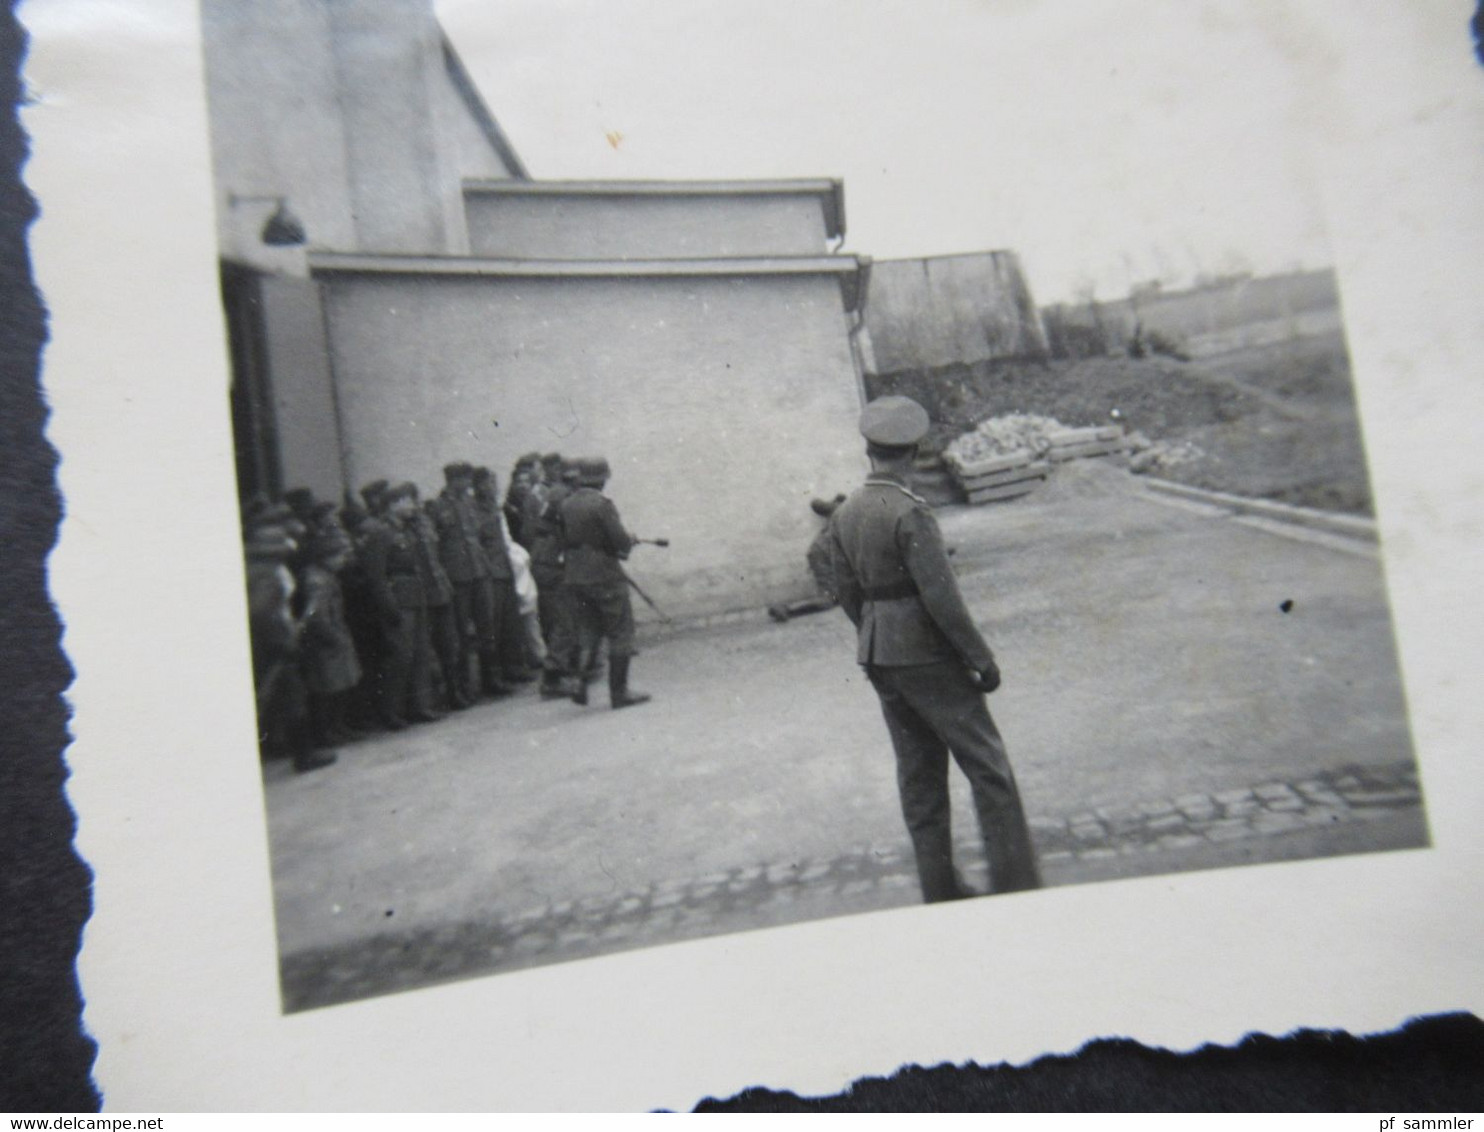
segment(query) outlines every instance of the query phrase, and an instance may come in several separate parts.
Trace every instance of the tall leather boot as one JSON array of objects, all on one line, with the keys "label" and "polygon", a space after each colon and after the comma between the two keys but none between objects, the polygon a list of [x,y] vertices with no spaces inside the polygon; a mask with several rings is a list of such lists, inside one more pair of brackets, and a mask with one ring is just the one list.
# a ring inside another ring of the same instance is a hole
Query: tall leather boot
[{"label": "tall leather boot", "polygon": [[609,681],[611,706],[616,709],[639,705],[650,701],[652,697],[648,694],[629,690],[627,686],[630,657],[609,656]]},{"label": "tall leather boot", "polygon": [[544,666],[539,691],[540,698],[545,700],[554,699],[568,699],[571,695],[571,685],[560,664],[549,657]]},{"label": "tall leather boot", "polygon": [[502,681],[498,675],[499,653],[494,649],[482,649],[479,654],[480,658],[480,671],[483,694],[489,698],[501,698],[511,695],[515,689]]},{"label": "tall leather boot", "polygon": [[571,682],[571,698],[574,703],[580,706],[587,706],[589,702],[588,682],[584,677],[585,665],[584,649],[583,653],[579,653],[576,675]]}]

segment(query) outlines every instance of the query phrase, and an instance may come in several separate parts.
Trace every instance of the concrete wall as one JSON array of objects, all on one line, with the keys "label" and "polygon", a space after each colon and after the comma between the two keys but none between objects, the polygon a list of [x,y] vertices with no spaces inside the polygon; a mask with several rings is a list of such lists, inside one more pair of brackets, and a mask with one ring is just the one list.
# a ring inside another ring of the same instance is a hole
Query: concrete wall
[{"label": "concrete wall", "polygon": [[345,486],[340,459],[341,448],[318,285],[306,279],[265,277],[261,283],[267,355],[284,487],[309,487],[322,499],[340,499]]},{"label": "concrete wall", "polygon": [[922,259],[874,261],[865,320],[869,341],[868,365],[872,373],[891,373],[1008,357],[1041,356],[1046,350],[1045,334],[1017,256],[1009,250]]},{"label": "concrete wall", "polygon": [[517,171],[508,167],[489,142],[475,115],[466,103],[464,93],[458,89],[445,68],[441,76],[444,93],[441,104],[446,107],[448,126],[458,157],[459,184],[451,186],[457,200],[457,207],[463,212],[462,178],[494,179],[509,178],[517,175]]},{"label": "concrete wall", "polygon": [[230,194],[285,195],[319,246],[351,250],[357,246],[350,204],[345,135],[338,102],[338,81],[329,11],[322,0],[259,0],[247,5],[235,0],[202,0],[202,20],[213,159],[216,181],[220,250],[225,257],[274,271],[293,262],[293,254],[262,247],[258,233],[275,205],[270,201],[231,203]]},{"label": "concrete wall", "polygon": [[826,226],[820,197],[814,194],[662,195],[628,195],[617,186],[611,196],[587,192],[564,195],[544,188],[527,193],[484,193],[472,188],[466,191],[467,219],[471,246],[476,257],[600,260],[821,255],[827,251]]},{"label": "concrete wall", "polygon": [[271,201],[233,201],[231,196],[283,196],[305,225],[312,248],[343,251],[457,254],[468,250],[460,193],[464,176],[504,177],[508,171],[467,121],[469,114],[449,79],[442,36],[427,0],[202,0],[202,19],[222,255],[267,271],[303,272],[302,252],[263,247],[258,233],[275,206]]},{"label": "concrete wall", "polygon": [[808,500],[852,488],[867,470],[856,426],[859,401],[839,283],[822,276],[550,279],[332,273],[321,277],[351,480],[355,485],[380,476],[415,479],[426,491],[441,482],[440,467],[454,457],[488,464],[504,479],[516,456],[529,449],[607,455],[615,469],[610,491],[632,531],[673,539],[671,550],[637,550],[632,573],[675,616],[751,607],[809,590],[803,555],[818,525]]}]

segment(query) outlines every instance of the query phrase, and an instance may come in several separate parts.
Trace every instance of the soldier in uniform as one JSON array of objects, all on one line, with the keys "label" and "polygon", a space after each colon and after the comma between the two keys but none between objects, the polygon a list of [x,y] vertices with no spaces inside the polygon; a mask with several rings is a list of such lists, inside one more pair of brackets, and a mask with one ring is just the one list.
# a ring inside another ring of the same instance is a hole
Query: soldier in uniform
[{"label": "soldier in uniform", "polygon": [[363,671],[362,680],[349,696],[348,715],[353,727],[367,731],[374,729],[381,721],[377,698],[376,675],[381,669],[386,643],[382,614],[365,568],[365,549],[372,534],[385,526],[385,494],[389,486],[388,481],[378,479],[359,489],[365,507],[356,505],[347,491],[347,506],[341,510],[342,521],[352,540],[354,551],[352,562],[340,575],[346,617]]},{"label": "soldier in uniform", "polygon": [[[577,646],[564,586],[563,541],[560,514],[561,506],[575,486],[575,465],[564,462],[555,479],[547,488],[545,504],[531,519],[531,568],[537,588],[538,618],[546,649],[540,693],[543,698],[566,698],[572,693],[566,678],[578,670]],[[574,473],[570,482],[566,474],[569,469]]]},{"label": "soldier in uniform", "polygon": [[344,599],[339,575],[350,564],[353,554],[352,541],[333,514],[334,504],[321,504],[331,509],[328,515],[317,508],[318,526],[311,532],[308,549],[309,563],[302,574],[303,608],[301,616],[301,672],[309,695],[311,713],[320,745],[329,747],[355,738],[346,721],[347,695],[361,682],[362,670],[345,612]]},{"label": "soldier in uniform", "polygon": [[264,499],[248,504],[244,532],[250,632],[255,681],[260,743],[265,756],[279,751],[291,755],[295,770],[302,773],[334,764],[336,753],[316,746],[308,708],[307,694],[299,664],[300,624],[292,608],[297,584],[288,564],[300,549],[293,532],[304,533],[286,505],[272,506]]},{"label": "soldier in uniform", "polygon": [[373,597],[382,628],[384,648],[375,682],[376,705],[382,724],[390,730],[400,730],[412,722],[428,722],[436,718],[419,701],[419,690],[427,686],[430,657],[426,596],[419,568],[420,547],[413,523],[417,507],[415,486],[407,482],[385,492],[385,518],[369,525],[362,553],[369,591]]},{"label": "soldier in uniform", "polygon": [[[454,710],[463,710],[472,702],[462,694],[457,678],[461,652],[452,585],[441,561],[439,532],[431,512],[434,502],[430,500],[416,509],[409,520],[418,542],[418,566],[426,597],[431,656],[436,658],[441,676],[445,702]],[[419,689],[420,701],[431,708],[433,702],[432,663],[428,667],[428,686]]]},{"label": "soldier in uniform", "polygon": [[454,617],[459,635],[459,655],[449,678],[451,691],[456,688],[462,701],[472,702],[476,691],[469,686],[470,660],[489,633],[493,612],[489,606],[489,564],[480,540],[480,521],[473,498],[473,467],[457,461],[444,468],[445,486],[435,504],[434,515],[437,528],[440,558],[453,589]]},{"label": "soldier in uniform", "polygon": [[487,611],[487,618],[479,627],[479,646],[482,676],[487,694],[497,696],[509,694],[513,684],[530,682],[531,677],[520,671],[508,652],[512,626],[519,627],[518,605],[514,585],[514,570],[510,559],[496,477],[488,468],[480,467],[473,472],[473,510],[476,518],[479,542],[488,566],[488,575],[482,582],[481,607]]},{"label": "soldier in uniform", "polygon": [[616,507],[602,492],[611,472],[606,458],[579,460],[580,487],[561,503],[560,520],[563,537],[564,581],[579,644],[579,670],[574,673],[572,700],[585,707],[589,695],[583,674],[594,662],[604,639],[608,641],[610,704],[615,710],[648,702],[650,695],[628,689],[629,666],[634,652],[634,622],[627,578],[621,567],[636,541],[623,526]]},{"label": "soldier in uniform", "polygon": [[1002,893],[1041,886],[1034,849],[1005,745],[986,707],[985,696],[999,686],[1000,674],[991,650],[974,624],[958,589],[936,520],[924,501],[909,490],[908,479],[917,444],[930,428],[927,412],[908,397],[888,396],[866,405],[859,422],[873,470],[863,485],[836,510],[831,523],[834,573],[839,602],[858,630],[858,660],[877,693],[895,751],[902,809],[913,844],[924,900],[934,902],[973,896],[953,866],[947,769],[950,752],[967,777],[990,866],[991,892]]}]

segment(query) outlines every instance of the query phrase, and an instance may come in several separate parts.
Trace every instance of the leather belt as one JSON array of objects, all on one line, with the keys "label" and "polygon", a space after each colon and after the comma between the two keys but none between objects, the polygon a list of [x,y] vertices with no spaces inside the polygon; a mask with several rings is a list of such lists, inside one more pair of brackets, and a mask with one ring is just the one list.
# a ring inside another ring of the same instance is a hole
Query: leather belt
[{"label": "leather belt", "polygon": [[897,582],[885,585],[872,587],[868,586],[862,587],[862,598],[866,601],[888,601],[916,597],[920,592],[916,584],[912,579],[908,578]]}]

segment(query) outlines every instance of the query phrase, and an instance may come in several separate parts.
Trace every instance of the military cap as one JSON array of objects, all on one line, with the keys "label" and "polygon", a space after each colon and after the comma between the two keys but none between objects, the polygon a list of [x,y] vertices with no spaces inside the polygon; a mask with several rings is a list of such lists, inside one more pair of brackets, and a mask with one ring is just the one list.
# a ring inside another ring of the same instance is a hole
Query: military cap
[{"label": "military cap", "polygon": [[490,480],[493,476],[492,470],[486,466],[478,466],[473,468],[472,473],[472,478],[478,482],[482,482]]},{"label": "military cap", "polygon": [[516,469],[527,468],[534,466],[541,461],[541,453],[532,451],[522,455],[518,459],[514,465]]},{"label": "military cap", "polygon": [[317,530],[311,538],[309,544],[309,555],[318,562],[336,555],[353,550],[353,543],[345,530],[337,525],[323,527]]},{"label": "military cap", "polygon": [[880,398],[867,404],[861,414],[859,424],[860,432],[867,441],[880,446],[901,448],[913,446],[927,434],[931,423],[925,408],[910,398],[894,395]]},{"label": "military cap", "polygon": [[346,505],[340,510],[339,516],[342,527],[348,531],[355,532],[369,517],[369,513],[362,507],[349,500]]},{"label": "military cap", "polygon": [[549,453],[541,457],[540,463],[545,467],[560,466],[563,462],[563,457],[558,453]]},{"label": "military cap", "polygon": [[250,526],[257,524],[279,523],[292,517],[294,513],[285,503],[272,503],[265,497],[260,496],[254,498],[248,505],[245,517],[246,524]]},{"label": "military cap", "polygon": [[606,458],[600,457],[589,457],[577,460],[579,480],[583,483],[601,483],[607,480],[611,474],[611,468]]},{"label": "military cap", "polygon": [[416,501],[419,497],[418,487],[413,482],[403,482],[387,490],[385,494],[385,501],[389,504],[403,498],[408,498]]},{"label": "military cap", "polygon": [[315,503],[315,498],[311,489],[300,487],[286,492],[284,496],[284,502],[298,518],[305,518],[312,513]]},{"label": "military cap", "polygon": [[379,505],[384,499],[389,488],[389,482],[385,479],[378,479],[371,482],[362,487],[360,492],[363,500],[372,511],[377,510]]},{"label": "military cap", "polygon": [[472,478],[474,469],[469,463],[462,461],[455,461],[444,466],[443,473],[446,479],[450,480],[462,478]]},{"label": "military cap", "polygon": [[257,522],[249,529],[245,542],[245,550],[247,559],[252,562],[284,562],[292,556],[297,548],[297,544],[282,526],[271,522]]}]

